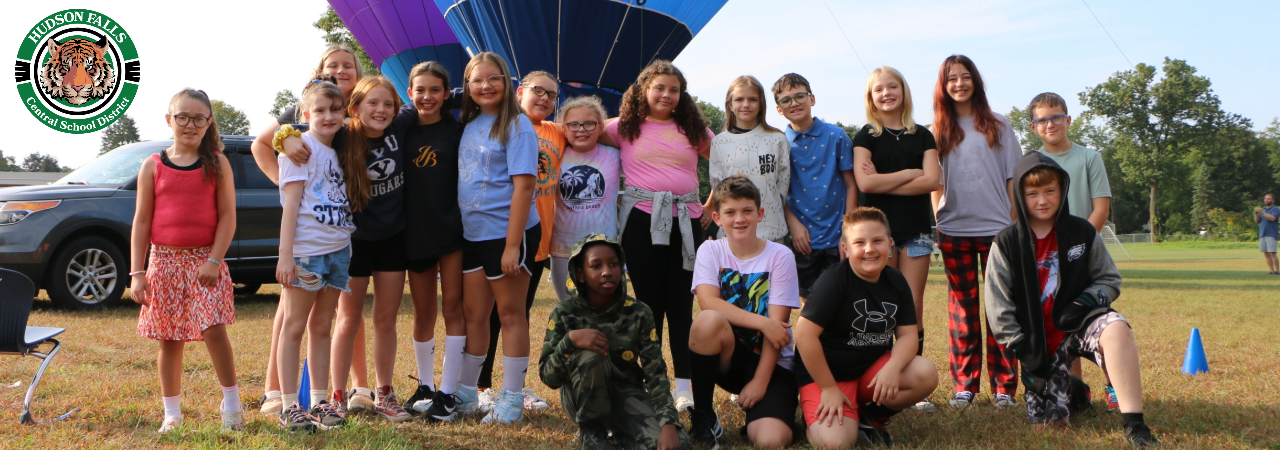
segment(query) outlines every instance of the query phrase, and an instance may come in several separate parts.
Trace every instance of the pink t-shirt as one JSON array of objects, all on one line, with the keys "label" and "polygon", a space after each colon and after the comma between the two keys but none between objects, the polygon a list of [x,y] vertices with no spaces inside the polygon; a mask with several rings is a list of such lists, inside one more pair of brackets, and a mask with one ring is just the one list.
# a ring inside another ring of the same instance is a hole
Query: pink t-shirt
[{"label": "pink t-shirt", "polygon": [[[623,173],[626,178],[626,184],[656,192],[668,191],[677,197],[698,190],[697,164],[699,156],[675,122],[661,123],[646,119],[640,126],[640,134],[633,142],[629,142],[619,136],[618,129],[619,121],[614,121],[605,128],[619,145]],[[690,218],[699,218],[702,213],[701,204],[694,202],[688,204]],[[652,201],[642,201],[635,206],[643,211],[652,215]],[[715,136],[708,127],[704,142],[709,143]],[[672,217],[678,216],[676,206],[672,204]]]}]

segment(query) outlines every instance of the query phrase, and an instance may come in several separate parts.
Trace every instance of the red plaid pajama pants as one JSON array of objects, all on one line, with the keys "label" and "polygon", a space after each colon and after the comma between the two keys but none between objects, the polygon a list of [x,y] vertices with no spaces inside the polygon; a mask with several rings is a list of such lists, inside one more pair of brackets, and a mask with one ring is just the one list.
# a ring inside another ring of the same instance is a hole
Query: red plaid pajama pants
[{"label": "red plaid pajama pants", "polygon": [[[964,391],[978,393],[980,385],[982,350],[982,309],[979,295],[980,275],[984,277],[987,260],[993,237],[953,237],[939,233],[939,248],[942,253],[948,286],[948,302],[949,352],[950,372],[957,392]],[[988,325],[986,332],[987,368],[993,392],[1014,395],[1017,387],[1017,362],[1012,351],[997,343]]]}]

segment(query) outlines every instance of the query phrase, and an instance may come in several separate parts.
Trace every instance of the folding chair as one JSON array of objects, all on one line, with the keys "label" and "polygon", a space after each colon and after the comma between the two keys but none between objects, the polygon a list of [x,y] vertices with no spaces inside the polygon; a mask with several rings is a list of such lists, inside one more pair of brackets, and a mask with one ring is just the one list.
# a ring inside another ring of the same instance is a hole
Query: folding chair
[{"label": "folding chair", "polygon": [[[6,269],[0,268],[0,355],[34,356],[43,360],[26,393],[20,423],[32,425],[37,423],[31,415],[30,408],[37,387],[44,372],[61,347],[60,342],[53,338],[66,330],[62,328],[38,327],[26,326],[35,293],[35,288],[31,280],[21,273]],[[44,343],[53,343],[52,349],[46,353],[37,351]],[[50,421],[64,420],[77,410],[73,410]]]}]

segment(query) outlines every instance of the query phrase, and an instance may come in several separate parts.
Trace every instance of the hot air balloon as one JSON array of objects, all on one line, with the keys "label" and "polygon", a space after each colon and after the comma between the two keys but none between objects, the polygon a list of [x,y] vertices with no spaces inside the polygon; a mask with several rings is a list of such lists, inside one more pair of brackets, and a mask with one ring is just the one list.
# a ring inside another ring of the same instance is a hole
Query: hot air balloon
[{"label": "hot air balloon", "polygon": [[463,69],[470,58],[436,6],[429,0],[396,1],[376,0],[330,0],[330,4],[379,70],[396,86],[400,96],[408,103],[407,88],[409,70],[415,65],[424,61],[438,61],[451,73],[451,87],[460,88]]}]

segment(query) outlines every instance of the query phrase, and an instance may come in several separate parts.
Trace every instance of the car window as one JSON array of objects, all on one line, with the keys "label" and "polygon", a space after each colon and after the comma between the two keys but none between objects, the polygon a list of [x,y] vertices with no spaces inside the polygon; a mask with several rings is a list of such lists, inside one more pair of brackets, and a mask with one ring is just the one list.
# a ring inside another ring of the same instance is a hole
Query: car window
[{"label": "car window", "polygon": [[147,142],[129,145],[110,151],[67,175],[53,184],[95,184],[122,185],[136,178],[143,160],[158,152],[162,151],[170,145],[170,141],[162,142]]},{"label": "car window", "polygon": [[277,189],[277,187],[260,169],[251,155],[246,154],[242,156],[242,167],[244,175],[244,188],[255,189]]}]

